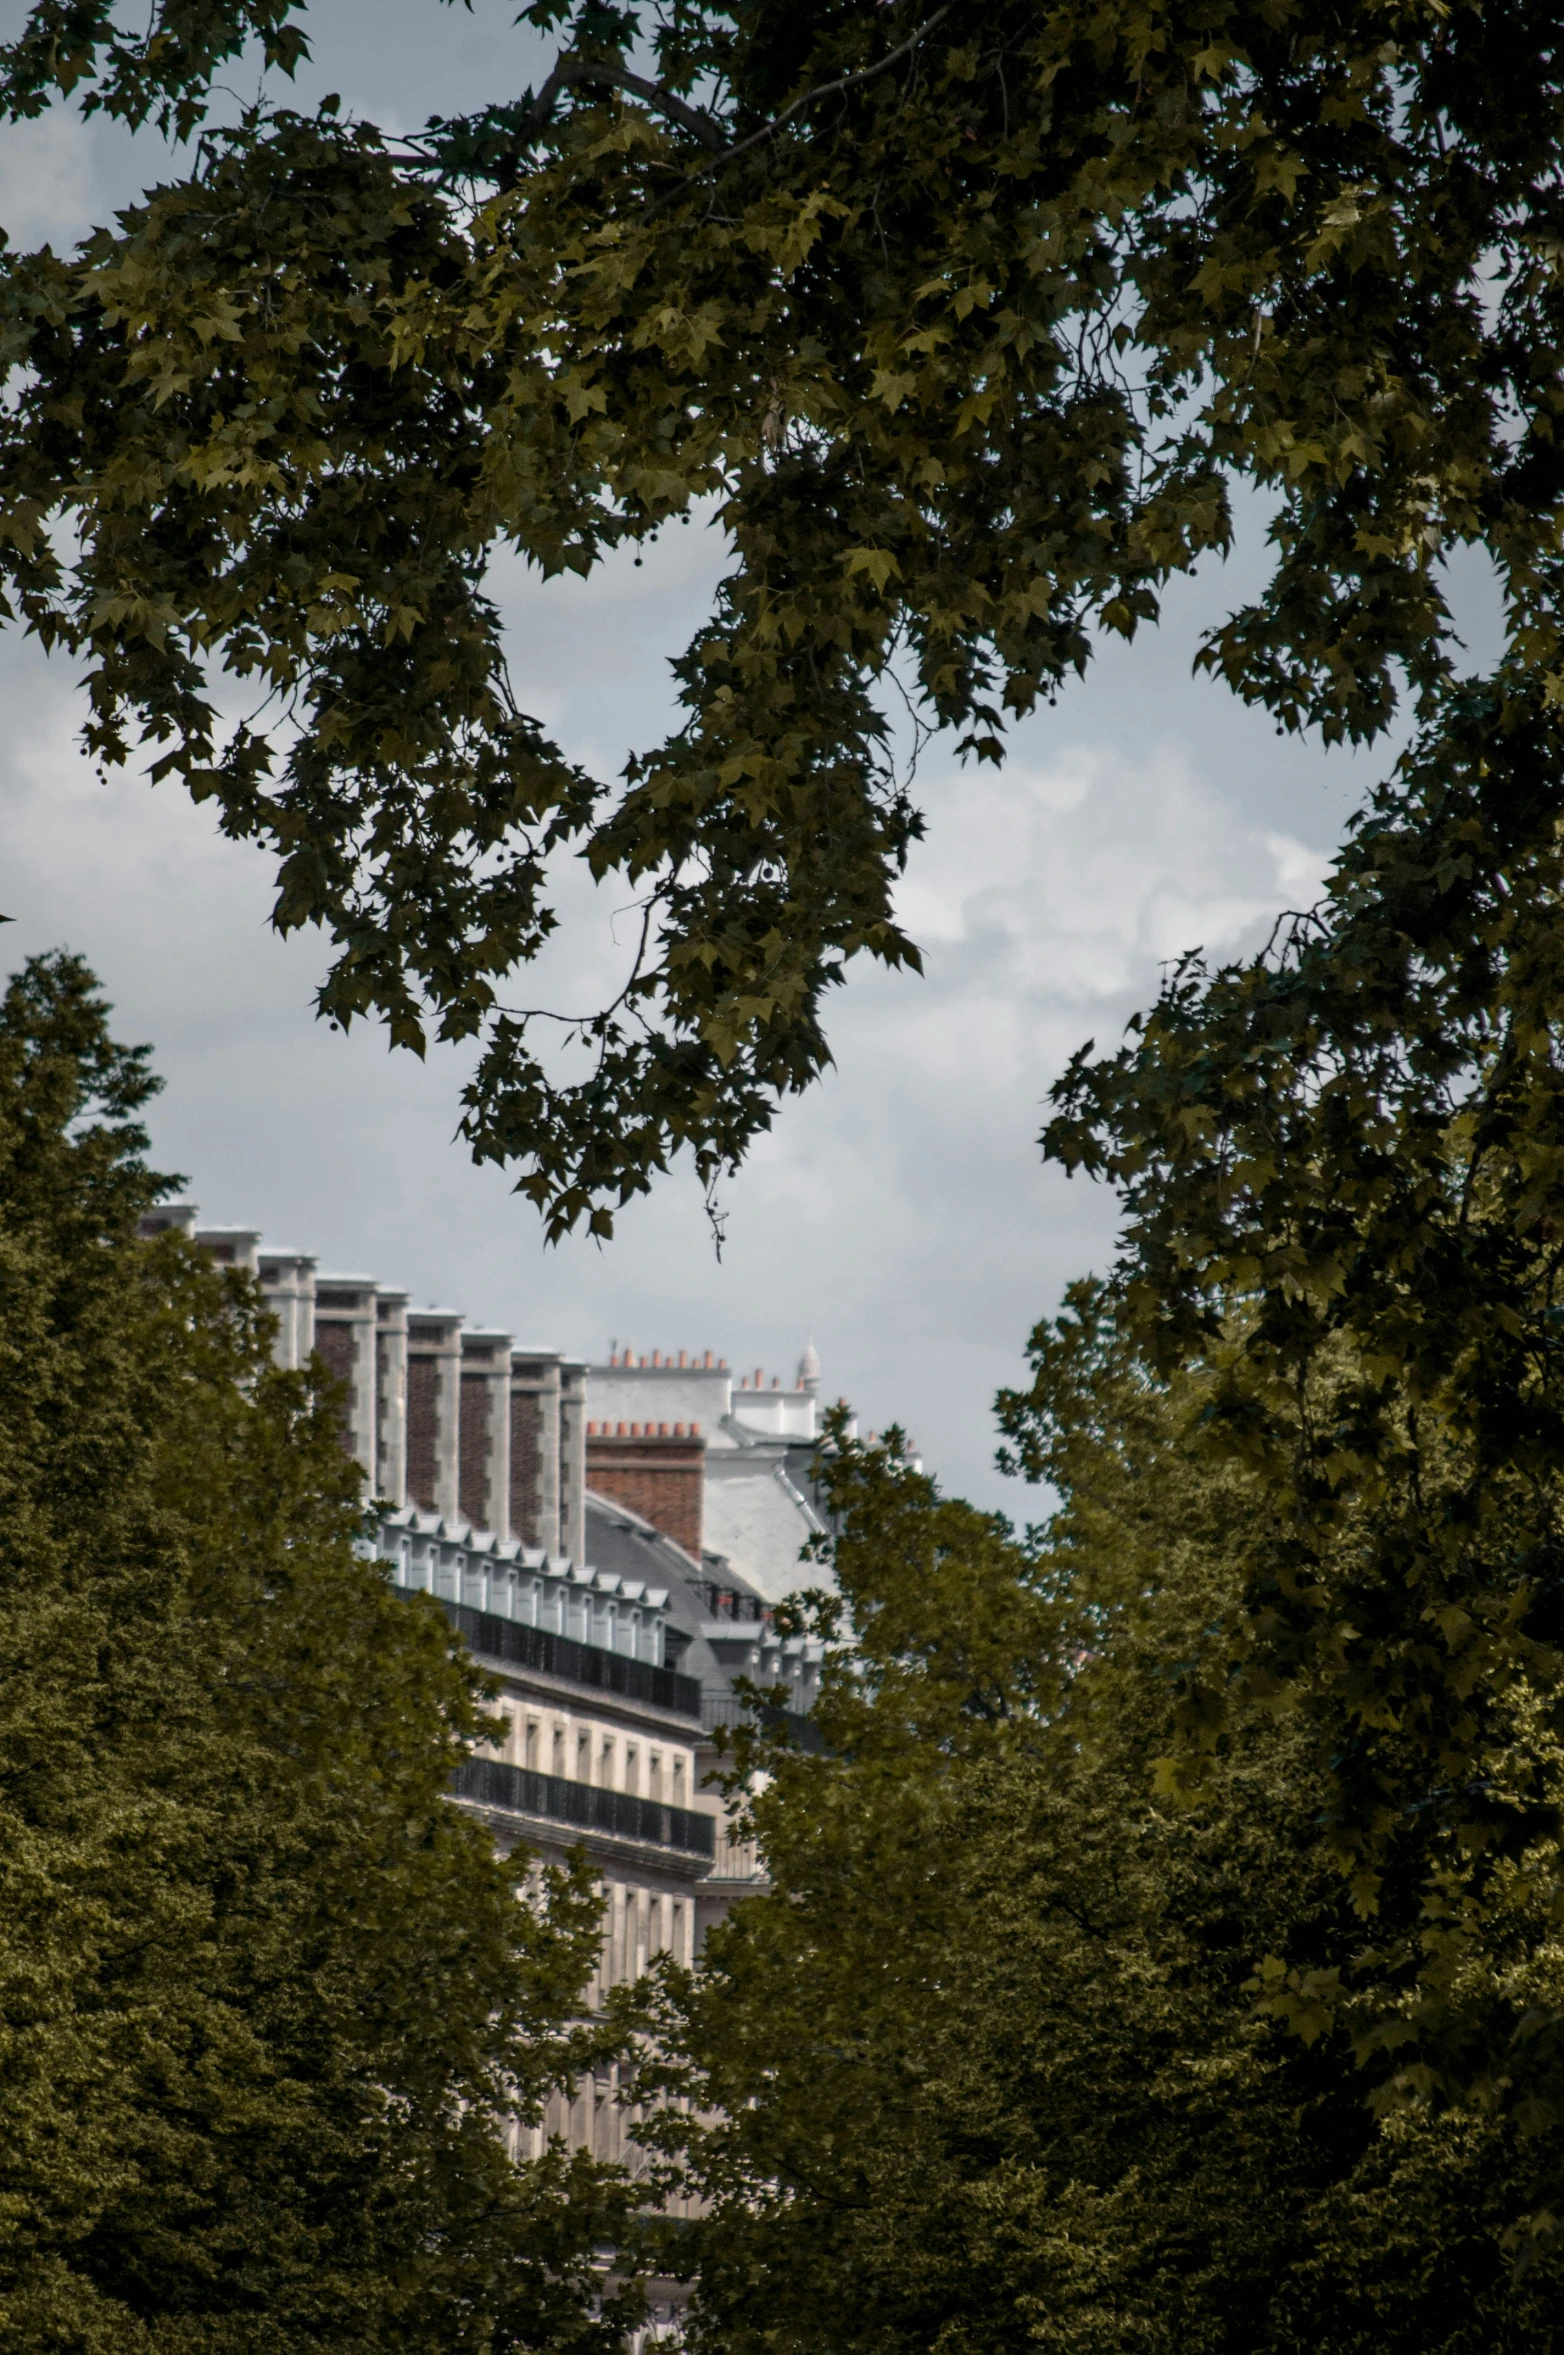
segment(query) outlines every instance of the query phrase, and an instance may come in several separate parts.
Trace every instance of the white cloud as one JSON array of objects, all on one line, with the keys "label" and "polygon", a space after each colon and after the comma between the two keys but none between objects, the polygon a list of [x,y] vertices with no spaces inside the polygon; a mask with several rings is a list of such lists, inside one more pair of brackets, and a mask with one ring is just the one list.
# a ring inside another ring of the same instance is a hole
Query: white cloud
[{"label": "white cloud", "polygon": [[7,123],[0,144],[0,222],[13,249],[29,250],[48,241],[59,251],[69,251],[101,217],[101,200],[91,135],[79,116],[59,108],[33,120]]},{"label": "white cloud", "polygon": [[908,928],[925,944],[929,987],[1003,1025],[1058,1009],[1081,1010],[1153,989],[1160,966],[1193,948],[1224,956],[1269,924],[1280,906],[1316,896],[1325,866],[1320,852],[1277,830],[1256,825],[1198,773],[1184,750],[1155,743],[1138,759],[1110,747],[1071,746],[1046,770],[1017,766],[949,779],[929,790],[930,836],[916,853],[899,902]]}]

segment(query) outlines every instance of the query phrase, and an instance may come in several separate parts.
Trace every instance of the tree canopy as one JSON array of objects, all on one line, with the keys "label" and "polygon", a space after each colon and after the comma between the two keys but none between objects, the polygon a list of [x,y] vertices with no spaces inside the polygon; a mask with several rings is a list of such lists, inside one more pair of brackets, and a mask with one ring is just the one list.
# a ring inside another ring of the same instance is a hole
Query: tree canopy
[{"label": "tree canopy", "polygon": [[[1059,1510],[1023,1543],[999,1520],[940,1496],[893,1451],[842,1445],[831,1467],[840,1648],[818,1704],[822,1752],[759,1744],[752,1812],[774,1879],[711,1935],[704,1973],[665,1975],[662,2137],[674,2179],[697,2185],[710,2205],[694,2233],[694,2343],[730,2355],[1009,2355],[1545,2355],[1555,2339],[1561,2250],[1546,2226],[1561,2140],[1493,2098],[1410,2099],[1395,2046],[1354,2038],[1329,2002],[1304,2022],[1268,1999],[1301,1961],[1319,1984],[1360,1972],[1365,1931],[1318,1826],[1331,1792],[1305,1717],[1252,1714],[1229,1725],[1198,1790],[1151,1788],[1147,1758],[1176,1751],[1180,1669],[1237,1599],[1251,1525],[1281,1517],[1261,1471],[1214,1460],[1196,1441],[1214,1377],[1153,1378],[1102,1287],[1080,1286],[1064,1316],[1038,1333],[1035,1384],[1005,1409],[1017,1457],[1054,1484]],[[1540,1841],[1467,1969],[1468,2012],[1558,2001],[1555,1847]],[[1416,1840],[1384,1876],[1385,1935],[1415,1933],[1423,1896]],[[1536,1779],[1560,1792],[1558,1745],[1533,1744]]]},{"label": "tree canopy", "polygon": [[1267,953],[1213,973],[1187,959],[1116,1054],[1082,1053],[1059,1084],[1046,1148],[1066,1164],[1110,1173],[1128,1214],[1113,1286],[1116,1318],[1160,1379],[1199,1373],[1205,1402],[1190,1447],[1257,1480],[1267,1508],[1239,1536],[1232,1593],[1179,1661],[1176,1733],[1160,1769],[1167,1790],[1195,1792],[1236,1724],[1274,1714],[1306,1724],[1322,1783],[1318,1833],[1358,1907],[1363,1943],[1343,1968],[1291,1956],[1268,2000],[1309,2033],[1327,2016],[1349,2026],[1362,2052],[1394,2051],[1405,2094],[1487,2101],[1550,2137],[1564,2120],[1564,2010],[1546,1958],[1557,1931],[1554,1893],[1534,1950],[1511,1939],[1521,1893],[1556,1892],[1559,1844],[1561,1462],[1558,865],[1564,764],[1550,700],[1485,685],[1454,699],[1356,828],[1319,910],[1288,923]]},{"label": "tree canopy", "polygon": [[[1366,742],[1411,698],[1437,746],[1461,678],[1440,561],[1460,544],[1487,551],[1506,598],[1509,668],[1496,707],[1549,697],[1559,676],[1560,77],[1555,10],[1430,0],[1075,0],[869,7],[838,0],[634,6],[535,0],[521,18],[557,44],[546,76],[402,139],[327,102],[308,115],[279,103],[309,30],[293,0],[163,0],[126,27],[111,0],[39,0],[0,57],[0,104],[16,119],[68,102],[185,138],[189,164],[72,255],[5,255],[0,334],[18,391],[0,419],[6,610],[86,661],[92,749],[110,763],[146,755],[279,858],[278,923],[326,930],[325,1013],[480,1042],[463,1125],[477,1155],[514,1165],[555,1231],[610,1216],[683,1146],[709,1179],[824,1065],[824,997],[857,954],[915,963],[893,892],[918,820],[889,716],[895,694],[979,759],[1089,659],[1095,635],[1151,624],[1164,583],[1230,543],[1235,491],[1258,493],[1272,521],[1269,573],[1253,602],[1214,621],[1200,658],[1281,726]],[[544,572],[579,571],[697,511],[718,516],[731,556],[712,610],[677,663],[680,725],[614,779],[584,775],[513,702],[486,563],[504,545]],[[647,929],[622,993],[569,1031],[579,1060],[553,1055],[508,983],[550,933],[549,864],[567,853],[635,888]],[[218,119],[215,78],[249,44],[272,70],[261,104]]]},{"label": "tree canopy", "polygon": [[45,2355],[303,2355],[304,2349],[612,2352],[635,2300],[606,2296],[598,2254],[625,2227],[625,2191],[612,2172],[556,2149],[531,2166],[512,2162],[512,2140],[587,2049],[575,2018],[599,1940],[599,1903],[586,1874],[553,1874],[532,1890],[445,1794],[452,1767],[489,1723],[477,1678],[434,1607],[403,1602],[359,1549],[359,1478],[341,1450],[336,1391],[269,1366],[270,1319],[254,1287],[172,1236],[141,1243],[136,1223],[164,1183],[145,1166],[137,1114],[154,1087],[144,1052],[116,1045],[86,969],[64,956],[32,962],[0,999],[0,2077],[0,2344]]},{"label": "tree canopy", "polygon": [[[1537,2143],[1541,2216],[1564,2099],[1564,2008],[1551,1977],[1561,1685],[1559,899],[1564,183],[1557,9],[1442,0],[1331,7],[1297,0],[972,0],[971,6],[534,4],[522,21],[554,44],[542,78],[404,138],[342,112],[282,105],[309,19],[286,0],[164,0],[126,28],[109,0],[40,0],[0,58],[0,102],[17,118],[68,102],[185,139],[185,165],[73,255],[6,253],[0,319],[13,395],[0,416],[6,610],[86,665],[94,751],[177,777],[280,859],[279,924],[320,924],[333,945],[324,1012],[479,1042],[464,1124],[475,1153],[513,1166],[555,1231],[610,1216],[683,1146],[710,1178],[823,1066],[825,997],[858,953],[911,962],[894,884],[918,824],[890,698],[982,759],[1089,660],[1096,636],[1151,626],[1166,583],[1228,547],[1240,497],[1269,517],[1269,568],[1250,603],[1213,621],[1200,659],[1280,727],[1369,744],[1402,718],[1409,742],[1351,834],[1322,904],[1228,970],[1184,964],[1120,1052],[1084,1050],[1059,1087],[1046,1150],[1120,1188],[1127,1222],[1106,1313],[1144,1381],[1197,1398],[1180,1442],[1218,1484],[1255,1483],[1214,1599],[1170,1669],[1161,1798],[1198,1809],[1265,1728],[1288,1729],[1315,1847],[1357,1940],[1277,1942],[1262,1999],[1295,2040],[1347,2037],[1383,2098],[1476,2104]],[[681,723],[613,779],[582,774],[514,702],[486,566],[505,547],[544,572],[581,571],[695,513],[716,514],[731,554],[712,609],[676,665]],[[573,854],[641,895],[647,931],[630,980],[556,1058],[509,984],[550,933],[550,865]],[[1505,605],[1504,649],[1488,676],[1468,676],[1445,594],[1445,558],[1465,546],[1491,563]],[[218,75],[250,43],[272,68],[261,103],[218,115]]]}]

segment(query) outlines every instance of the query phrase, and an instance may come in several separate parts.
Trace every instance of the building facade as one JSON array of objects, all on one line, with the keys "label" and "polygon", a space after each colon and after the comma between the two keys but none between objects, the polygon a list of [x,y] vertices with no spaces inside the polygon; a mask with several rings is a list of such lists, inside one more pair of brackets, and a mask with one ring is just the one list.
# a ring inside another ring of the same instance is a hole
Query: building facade
[{"label": "building facade", "polygon": [[[700,1789],[704,1733],[699,1685],[673,1667],[667,1590],[648,1580],[575,1562],[413,1506],[382,1516],[378,1547],[399,1590],[429,1594],[441,1603],[475,1659],[496,1681],[503,1737],[459,1768],[452,1796],[486,1823],[498,1846],[507,1853],[521,1845],[542,1865],[582,1848],[592,1864],[604,1902],[603,1944],[588,2000],[596,2004],[608,1986],[639,1975],[659,1951],[693,1962],[705,1922],[699,1898],[718,1858],[720,1815]],[[534,2144],[556,2133],[604,2158],[636,2165],[632,2125],[612,2072],[554,2096]]]},{"label": "building facade", "polygon": [[[710,1817],[717,1858],[728,1816],[708,1777],[719,1762],[710,1737],[743,1715],[736,1679],[786,1691],[787,1713],[803,1722],[818,1684],[819,1646],[774,1636],[774,1602],[823,1573],[799,1556],[824,1526],[810,1475],[819,1429],[819,1366],[807,1348],[794,1381],[739,1374],[710,1352],[636,1356],[626,1348],[595,1364],[532,1346],[452,1310],[412,1307],[408,1292],[365,1275],[322,1270],[315,1254],[268,1245],[258,1229],[202,1225],[194,1204],[173,1202],[150,1215],[146,1230],[178,1229],[219,1262],[254,1275],[277,1319],[275,1357],[291,1369],[318,1355],[345,1386],[343,1438],[384,1508],[379,1545],[399,1584],[433,1593],[447,1609],[578,1648],[584,1675],[603,1652],[673,1676],[699,1756],[682,1764],[662,1731],[659,1804]],[[584,1727],[604,1688],[588,1685],[579,1714],[539,1730],[539,1757],[529,1758],[524,1724],[518,1753],[495,1763],[602,1790],[651,1803],[649,1730],[632,1740],[621,1721],[623,1694],[592,1740]],[[616,1888],[613,1904],[672,1930],[671,1892],[661,1883]],[[718,1914],[733,1873],[709,1871],[695,1920],[697,1933]],[[528,1842],[550,1849],[536,1810],[524,1810]],[[684,1847],[675,1878],[688,1879],[697,1849]]]},{"label": "building facade", "polygon": [[375,1495],[395,1507],[412,1507],[578,1561],[584,1552],[584,1446],[586,1365],[557,1351],[517,1348],[508,1334],[469,1325],[458,1311],[410,1308],[408,1293],[365,1276],[322,1271],[314,1255],[265,1247],[257,1230],[200,1226],[194,1204],[170,1204],[150,1215],[146,1232],[179,1229],[219,1261],[255,1276],[278,1320],[276,1358],[283,1367],[301,1368],[314,1352],[346,1384],[345,1444],[363,1468]]},{"label": "building facade", "polygon": [[[770,1695],[768,1711],[810,1743],[822,1648],[811,1639],[777,1636],[775,1603],[824,1572],[800,1556],[824,1525],[811,1474],[818,1439],[819,1365],[807,1348],[793,1382],[734,1374],[719,1357],[619,1351],[594,1365],[438,1308],[414,1309],[408,1292],[365,1275],[322,1270],[314,1254],[268,1246],[257,1229],[202,1226],[193,1203],[173,1203],[150,1214],[144,1231],[180,1230],[218,1262],[252,1274],[276,1317],[275,1358],[294,1370],[318,1356],[343,1384],[343,1439],[380,1506],[375,1546],[398,1590],[433,1597],[497,1687],[503,1738],[459,1769],[452,1798],[481,1818],[503,1850],[523,1847],[542,1864],[585,1850],[604,1898],[604,1934],[593,1999],[664,1951],[688,1963],[735,1899],[764,1886],[763,1868],[719,1789],[726,1733],[754,1708],[742,1680]],[[557,2097],[541,2132],[635,2165],[628,2118],[611,2078]]]}]

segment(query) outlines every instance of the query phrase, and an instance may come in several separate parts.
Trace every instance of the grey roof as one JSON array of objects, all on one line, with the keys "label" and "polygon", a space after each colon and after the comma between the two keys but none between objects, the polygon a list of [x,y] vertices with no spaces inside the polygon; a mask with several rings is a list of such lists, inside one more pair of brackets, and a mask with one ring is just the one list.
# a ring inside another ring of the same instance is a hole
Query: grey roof
[{"label": "grey roof", "polygon": [[768,1607],[757,1589],[736,1574],[724,1556],[704,1553],[699,1571],[687,1552],[625,1506],[589,1490],[585,1494],[586,1555],[593,1568],[641,1580],[667,1589],[667,1617],[686,1642],[679,1664],[680,1672],[699,1679],[704,1696],[730,1697],[734,1679],[701,1632],[712,1613],[705,1588],[708,1582],[753,1604],[753,1619]]}]

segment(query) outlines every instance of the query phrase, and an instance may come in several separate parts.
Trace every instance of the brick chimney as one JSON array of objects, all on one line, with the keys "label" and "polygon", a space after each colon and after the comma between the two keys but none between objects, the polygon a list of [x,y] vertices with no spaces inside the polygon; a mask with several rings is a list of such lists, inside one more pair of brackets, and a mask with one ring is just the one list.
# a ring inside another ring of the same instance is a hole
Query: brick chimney
[{"label": "brick chimney", "polygon": [[588,1421],[586,1435],[586,1484],[598,1494],[619,1501],[680,1545],[698,1562],[702,1543],[706,1441],[698,1424]]}]

